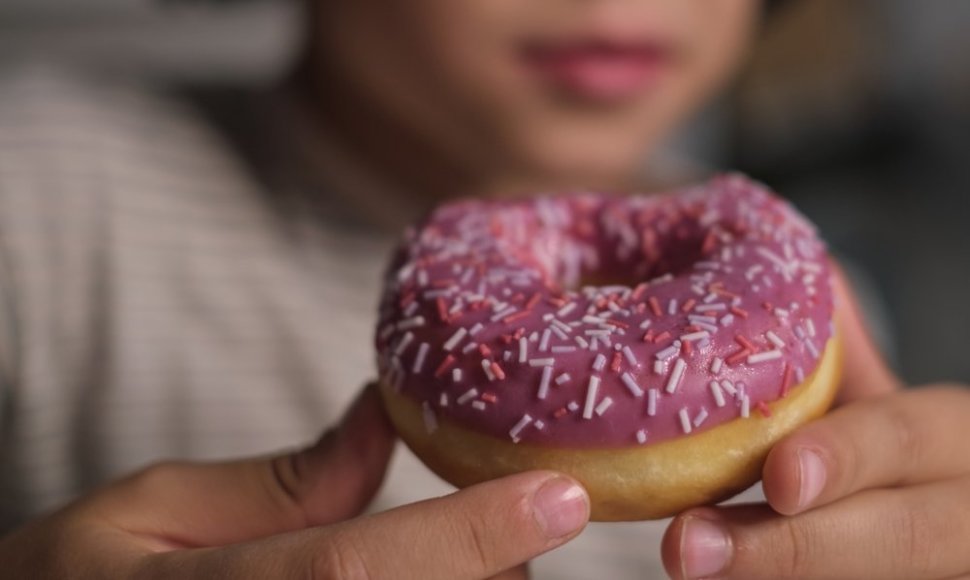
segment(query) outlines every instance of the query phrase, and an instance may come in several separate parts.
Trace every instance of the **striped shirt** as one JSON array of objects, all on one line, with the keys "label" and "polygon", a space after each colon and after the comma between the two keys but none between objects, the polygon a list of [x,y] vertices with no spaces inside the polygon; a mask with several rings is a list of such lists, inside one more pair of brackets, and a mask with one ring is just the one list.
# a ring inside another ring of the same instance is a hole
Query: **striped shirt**
[{"label": "striped shirt", "polygon": [[[105,481],[162,458],[217,459],[258,454],[305,444],[336,418],[363,382],[373,375],[372,331],[383,265],[395,234],[359,218],[360,207],[322,192],[272,189],[259,180],[223,134],[195,109],[175,99],[48,70],[33,70],[0,77],[0,530],[9,529]],[[595,524],[569,546],[540,558],[532,567],[537,578],[663,578],[658,545],[665,523]],[[375,510],[451,491],[405,451],[400,450]]]}]

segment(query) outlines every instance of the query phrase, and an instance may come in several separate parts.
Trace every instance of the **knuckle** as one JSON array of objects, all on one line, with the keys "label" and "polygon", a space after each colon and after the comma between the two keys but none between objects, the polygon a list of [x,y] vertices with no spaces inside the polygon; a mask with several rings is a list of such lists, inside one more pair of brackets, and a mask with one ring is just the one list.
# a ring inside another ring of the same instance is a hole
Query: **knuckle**
[{"label": "knuckle", "polygon": [[352,539],[338,534],[329,542],[323,546],[312,562],[310,574],[310,580],[374,580],[367,566],[365,558]]},{"label": "knuckle", "polygon": [[935,554],[940,541],[948,536],[940,535],[945,533],[946,523],[934,521],[923,505],[911,503],[901,505],[897,511],[895,526],[901,532],[894,535],[898,545],[891,547],[899,554],[903,555],[905,561],[914,573],[918,572],[921,577],[934,569]]},{"label": "knuckle", "polygon": [[[909,473],[908,467],[916,465],[923,456],[923,442],[917,424],[907,412],[895,405],[888,405],[885,416],[890,432],[891,440],[895,448],[897,464],[893,469],[898,473]],[[903,469],[898,468],[903,465]]]},{"label": "knuckle", "polygon": [[492,547],[487,534],[488,525],[483,516],[476,513],[471,513],[460,520],[462,528],[460,535],[463,539],[465,556],[476,569],[487,570],[491,568],[494,559],[492,555]]},{"label": "knuckle", "polygon": [[782,520],[784,542],[788,545],[782,553],[787,555],[780,570],[783,578],[803,578],[809,574],[810,555],[813,553],[814,535],[810,526],[802,518],[786,518]]}]

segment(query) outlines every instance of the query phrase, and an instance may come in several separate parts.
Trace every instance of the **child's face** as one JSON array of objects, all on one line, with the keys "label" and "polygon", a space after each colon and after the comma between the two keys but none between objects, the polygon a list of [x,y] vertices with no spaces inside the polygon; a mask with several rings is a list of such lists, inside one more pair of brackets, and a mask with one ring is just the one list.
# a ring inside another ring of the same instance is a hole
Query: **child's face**
[{"label": "child's face", "polygon": [[725,80],[743,51],[758,10],[756,0],[314,0],[323,3],[320,46],[342,81],[354,84],[399,119],[463,163],[472,163],[478,170],[512,175],[548,183],[575,180],[587,183],[608,183],[627,177],[654,145]]}]

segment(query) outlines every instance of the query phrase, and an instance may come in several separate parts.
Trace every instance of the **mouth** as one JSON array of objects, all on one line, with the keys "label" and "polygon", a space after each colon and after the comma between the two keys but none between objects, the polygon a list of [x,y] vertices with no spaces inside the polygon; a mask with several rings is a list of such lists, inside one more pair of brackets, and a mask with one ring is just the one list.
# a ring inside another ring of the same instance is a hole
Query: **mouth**
[{"label": "mouth", "polygon": [[556,90],[574,98],[596,102],[614,102],[635,99],[659,83],[672,60],[671,51],[661,43],[646,41],[620,41],[597,39],[575,41],[526,43],[518,54],[525,69]]}]

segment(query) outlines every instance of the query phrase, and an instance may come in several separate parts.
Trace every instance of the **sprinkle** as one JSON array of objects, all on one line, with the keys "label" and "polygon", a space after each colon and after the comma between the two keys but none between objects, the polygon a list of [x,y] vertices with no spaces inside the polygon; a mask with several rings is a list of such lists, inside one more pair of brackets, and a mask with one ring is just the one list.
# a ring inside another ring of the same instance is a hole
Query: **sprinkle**
[{"label": "sprinkle", "polygon": [[543,332],[540,340],[539,347],[538,346],[540,352],[546,352],[548,349],[549,340],[551,335],[551,330],[547,327]]},{"label": "sprinkle", "polygon": [[579,404],[575,401],[569,401],[571,402],[567,404],[567,409],[570,411],[574,412],[579,409]]},{"label": "sprinkle", "polygon": [[414,317],[403,320],[397,323],[396,328],[400,331],[414,328],[424,326],[426,322],[424,316],[414,316]]},{"label": "sprinkle", "polygon": [[706,331],[700,331],[696,332],[682,335],[679,338],[684,341],[692,341],[701,340],[709,337],[710,333]]},{"label": "sprinkle", "polygon": [[550,366],[555,364],[555,358],[551,357],[546,358],[537,358],[529,360],[529,366],[533,367],[546,366]]},{"label": "sprinkle", "polygon": [[789,390],[792,371],[790,364],[786,362],[784,366],[782,381],[781,391],[780,395],[783,399],[783,397],[787,396]]},{"label": "sprinkle", "polygon": [[[435,377],[440,377],[450,365],[454,363],[456,359],[453,355],[449,354],[442,361],[437,368],[434,374]],[[455,370],[460,370],[459,368]],[[459,375],[460,378],[460,372]]]},{"label": "sprinkle", "polygon": [[676,355],[680,350],[681,344],[679,341],[675,341],[672,345],[662,350],[655,353],[655,358],[660,361],[666,361]]},{"label": "sprinkle", "polygon": [[676,314],[678,302],[676,298],[672,298],[668,304],[668,315],[672,315]]},{"label": "sprinkle", "polygon": [[647,432],[643,429],[639,429],[636,433],[636,438],[638,443],[642,445],[643,444],[647,441]]},{"label": "sprinkle", "polygon": [[443,345],[443,349],[446,351],[450,351],[465,337],[468,332],[466,328],[460,327]]},{"label": "sprinkle", "polygon": [[402,337],[400,341],[395,348],[394,353],[396,356],[400,356],[414,339],[414,334],[409,331]]},{"label": "sprinkle", "polygon": [[600,381],[600,377],[595,375],[591,375],[588,384],[584,408],[583,410],[582,417],[587,420],[592,418],[597,393]]},{"label": "sprinkle", "polygon": [[722,390],[718,381],[715,380],[710,382],[710,389],[715,400],[716,406],[720,408],[725,406],[726,402],[724,398]]},{"label": "sprinkle", "polygon": [[645,330],[650,327],[651,323],[652,325],[652,320],[650,319],[645,319],[639,324],[639,328],[643,330]]},{"label": "sprinkle", "polygon": [[495,314],[490,318],[491,322],[496,322],[513,314],[518,311],[514,306],[510,306]]},{"label": "sprinkle", "polygon": [[820,354],[817,348],[812,341],[808,338],[804,339],[804,343],[815,359],[819,358]]},{"label": "sprinkle", "polygon": [[725,362],[729,365],[734,365],[743,360],[752,353],[751,351],[745,348],[741,348],[733,354],[727,358]]},{"label": "sprinkle", "polygon": [[732,306],[729,311],[743,319],[747,319],[749,315],[748,312],[736,306]]},{"label": "sprinkle", "polygon": [[695,428],[700,426],[708,417],[708,412],[706,408],[702,407],[698,414],[695,417],[693,421],[693,425]]},{"label": "sprinkle", "polygon": [[720,319],[720,323],[722,327],[726,327],[733,323],[735,317],[731,314],[727,314]]},{"label": "sprinkle", "polygon": [[632,351],[629,346],[624,346],[621,351],[630,366],[634,368],[638,366],[638,362]]},{"label": "sprinkle", "polygon": [[747,357],[747,364],[754,364],[777,359],[782,357],[782,352],[779,350],[773,350],[752,354]]},{"label": "sprinkle", "polygon": [[592,368],[597,371],[602,371],[605,366],[606,362],[606,357],[602,354],[598,354],[594,360]]},{"label": "sprinkle", "polygon": [[552,347],[551,350],[552,352],[557,354],[560,353],[568,353],[576,351],[576,347],[569,345],[558,345]]},{"label": "sprinkle", "polygon": [[654,337],[653,342],[654,344],[658,344],[670,338],[671,334],[667,331],[665,331]]},{"label": "sprinkle", "polygon": [[485,403],[482,401],[477,400],[472,402],[471,406],[475,409],[480,411],[484,411],[487,408]]},{"label": "sprinkle", "polygon": [[638,398],[643,395],[643,391],[640,387],[636,382],[633,377],[629,372],[626,372],[621,375],[621,381],[627,388],[633,396]]},{"label": "sprinkle", "polygon": [[462,369],[460,368],[456,368],[452,370],[452,378],[453,382],[460,382],[462,378]]},{"label": "sprinkle", "polygon": [[741,416],[744,418],[748,418],[750,415],[750,398],[746,395],[741,396]]},{"label": "sprinkle", "polygon": [[557,311],[556,315],[560,317],[565,317],[575,309],[577,305],[576,302],[570,302]]},{"label": "sprinkle", "polygon": [[545,366],[542,371],[540,382],[537,393],[537,398],[541,400],[546,398],[548,393],[550,380],[553,370],[553,366]]},{"label": "sprinkle", "polygon": [[683,377],[687,365],[682,358],[678,358],[674,364],[673,370],[672,370],[665,388],[667,393],[673,393],[679,385]]},{"label": "sprinkle", "polygon": [[598,325],[605,324],[606,319],[591,315],[587,315],[582,318],[583,322],[590,324]]},{"label": "sprinkle", "polygon": [[482,359],[481,364],[483,370],[487,377],[489,381],[494,381],[496,378],[495,374],[492,368],[492,361],[486,359]]},{"label": "sprinkle", "polygon": [[662,311],[661,311],[659,303],[656,298],[657,297],[652,296],[648,298],[648,303],[653,314],[658,317],[662,315]]},{"label": "sprinkle", "polygon": [[555,379],[555,381],[557,385],[561,385],[571,380],[571,377],[569,373],[564,372]]},{"label": "sprinkle", "polygon": [[416,374],[420,373],[423,367],[429,348],[429,344],[426,342],[422,342],[419,347],[412,368],[412,372]]},{"label": "sprinkle", "polygon": [[721,380],[720,384],[724,391],[725,391],[732,396],[736,396],[738,392],[733,383],[729,380]]},{"label": "sprinkle", "polygon": [[545,426],[544,420],[536,419],[533,424],[537,430],[543,430]]},{"label": "sprinkle", "polygon": [[478,344],[474,342],[470,342],[460,351],[464,354],[467,354],[477,349],[478,348]]},{"label": "sprinkle", "polygon": [[491,369],[493,373],[498,380],[505,380],[506,376],[501,366],[496,362],[491,362]]},{"label": "sprinkle", "polygon": [[784,341],[773,332],[769,330],[765,334],[766,338],[774,345],[779,349],[784,347],[785,345]]},{"label": "sprinkle", "polygon": [[448,394],[445,392],[441,392],[439,398],[439,406],[442,407],[446,407],[449,405],[449,401]]},{"label": "sprinkle", "polygon": [[816,337],[816,331],[814,323],[810,317],[805,320],[805,325],[808,331],[809,336]]},{"label": "sprinkle", "polygon": [[718,357],[714,357],[710,369],[711,373],[717,375],[720,371],[724,362],[722,358]]},{"label": "sprinkle", "polygon": [[665,365],[664,361],[660,360],[655,360],[653,366],[653,372],[658,375],[663,374],[665,370]]},{"label": "sprinkle", "polygon": [[[579,336],[575,336],[574,338],[575,342],[579,345],[580,348],[584,349],[588,348],[589,344],[583,337]],[[555,349],[555,347],[552,348]]]},{"label": "sprinkle", "polygon": [[658,398],[659,394],[659,390],[655,388],[651,388],[648,392],[648,399],[647,412],[648,416],[655,416],[657,412]]},{"label": "sprinkle", "polygon": [[726,305],[722,303],[715,304],[704,304],[696,307],[693,311],[699,312],[718,311],[722,311],[727,309]]},{"label": "sprinkle", "polygon": [[533,418],[529,414],[525,413],[520,419],[512,428],[509,432],[510,437],[514,443],[518,443],[521,440],[518,436],[521,431],[531,423],[533,422]]},{"label": "sprinkle", "polygon": [[525,336],[519,338],[519,350],[518,363],[524,363],[527,361],[528,349],[528,340]]},{"label": "sprinkle", "polygon": [[[622,362],[622,356],[620,352],[615,352],[612,360],[610,364],[610,370],[614,372],[619,372]],[[620,346],[618,343],[615,347],[618,350]]]},{"label": "sprinkle", "polygon": [[692,430],[692,426],[690,420],[687,408],[683,406],[678,413],[682,430],[686,434],[690,434]]},{"label": "sprinkle", "polygon": [[425,427],[428,434],[432,434],[438,429],[438,423],[435,414],[427,400],[422,403],[422,414]]},{"label": "sprinkle", "polygon": [[456,400],[459,405],[463,405],[478,396],[478,390],[475,388],[471,388],[463,394]]},{"label": "sprinkle", "polygon": [[475,323],[471,328],[469,331],[469,336],[474,336],[480,332],[484,327],[485,326],[481,323]]},{"label": "sprinkle", "polygon": [[595,411],[596,416],[602,416],[609,408],[613,403],[613,399],[607,396],[602,399],[600,403],[596,406]]}]

